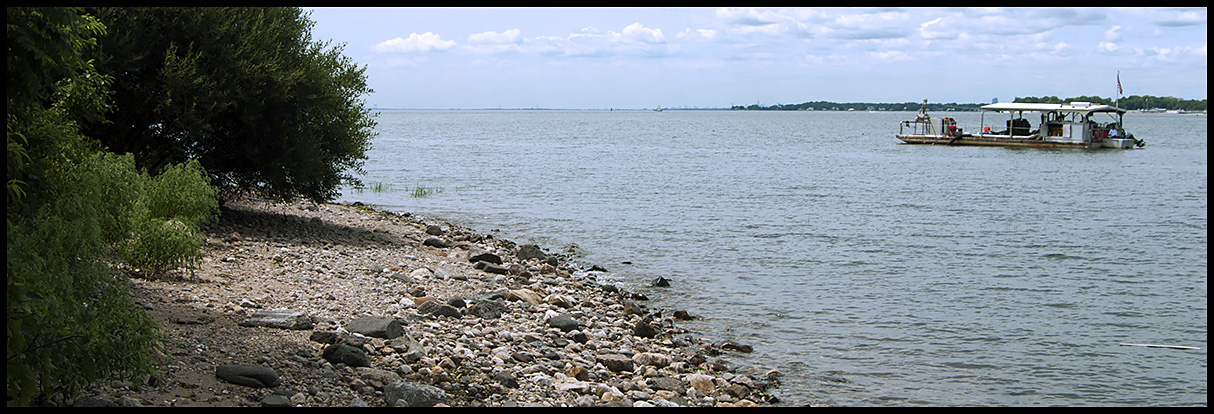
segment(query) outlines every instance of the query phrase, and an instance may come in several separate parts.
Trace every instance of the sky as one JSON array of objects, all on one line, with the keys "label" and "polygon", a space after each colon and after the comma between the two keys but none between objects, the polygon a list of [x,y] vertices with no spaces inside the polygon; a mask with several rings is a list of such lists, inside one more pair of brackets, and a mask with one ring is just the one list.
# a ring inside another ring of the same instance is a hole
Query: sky
[{"label": "sky", "polygon": [[793,104],[811,101],[985,103],[1029,96],[1115,96],[1120,81],[1123,96],[1145,95],[1200,99],[1207,98],[1207,9],[1199,8],[446,8],[309,8],[313,41],[331,41],[365,70],[374,93],[366,97],[368,107],[432,109],[532,108],[593,109]]}]

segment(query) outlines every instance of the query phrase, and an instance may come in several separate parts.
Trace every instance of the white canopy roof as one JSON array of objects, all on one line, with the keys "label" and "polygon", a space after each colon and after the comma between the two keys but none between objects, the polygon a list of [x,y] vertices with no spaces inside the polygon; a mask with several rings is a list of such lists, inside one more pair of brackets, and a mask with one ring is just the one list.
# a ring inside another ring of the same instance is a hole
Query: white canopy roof
[{"label": "white canopy roof", "polygon": [[1013,112],[1017,111],[1034,112],[1079,112],[1083,113],[1098,112],[1114,112],[1125,113],[1125,110],[1106,105],[1093,104],[1084,102],[1073,102],[1069,104],[1024,103],[999,103],[981,106],[981,110],[990,111]]}]

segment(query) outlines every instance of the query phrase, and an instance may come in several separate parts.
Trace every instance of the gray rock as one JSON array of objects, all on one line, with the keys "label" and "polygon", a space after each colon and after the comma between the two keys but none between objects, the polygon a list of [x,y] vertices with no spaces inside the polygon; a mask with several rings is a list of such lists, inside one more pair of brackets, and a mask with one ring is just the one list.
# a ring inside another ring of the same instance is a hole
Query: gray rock
[{"label": "gray rock", "polygon": [[505,371],[502,371],[494,374],[494,379],[500,384],[504,387],[509,388],[519,388],[519,384],[516,378],[510,373]]},{"label": "gray rock", "polygon": [[477,261],[473,268],[479,269],[488,273],[499,274],[506,274],[509,272],[509,268],[501,265],[492,263],[487,261]]},{"label": "gray rock", "polygon": [[658,330],[652,325],[643,321],[638,321],[633,330],[633,335],[638,337],[649,338],[653,338],[658,334]]},{"label": "gray rock", "polygon": [[432,301],[426,301],[417,307],[420,314],[432,314],[441,316],[445,316],[453,318],[461,318],[462,314],[458,309],[453,306]]},{"label": "gray rock", "polygon": [[578,328],[579,324],[577,321],[567,314],[559,314],[554,316],[548,320],[548,325],[559,329],[563,332],[568,332]]},{"label": "gray rock", "polygon": [[439,238],[435,237],[426,238],[423,242],[423,246],[429,246],[439,248],[446,248],[451,247],[449,243]]},{"label": "gray rock", "polygon": [[262,398],[261,405],[265,407],[289,407],[293,405],[290,400],[287,396],[271,393]]},{"label": "gray rock", "polygon": [[596,355],[595,358],[596,362],[603,364],[603,366],[612,371],[617,372],[634,370],[634,363],[632,359],[623,355],[615,354],[608,354],[606,355]]},{"label": "gray rock", "polygon": [[481,300],[478,301],[468,308],[468,314],[476,316],[485,319],[496,319],[501,317],[507,310],[506,305],[500,301],[496,300]]},{"label": "gray rock", "polygon": [[311,319],[299,312],[282,309],[274,310],[261,310],[256,312],[239,325],[249,327],[266,327],[296,330],[301,330],[312,329],[314,325]]},{"label": "gray rock", "polygon": [[275,386],[279,383],[279,378],[275,371],[269,368],[263,366],[250,364],[231,364],[216,366],[216,377],[225,381],[235,384],[258,388],[267,388]]},{"label": "gray rock", "polygon": [[525,261],[533,259],[544,260],[548,258],[547,254],[542,251],[536,244],[527,244],[519,247],[517,257],[521,260]]},{"label": "gray rock", "polygon": [[686,392],[686,388],[682,381],[677,378],[671,377],[655,377],[647,380],[650,387],[656,389],[670,391],[683,396]]},{"label": "gray rock", "polygon": [[406,363],[413,363],[425,356],[425,351],[420,343],[407,334],[406,334],[392,340],[388,344],[401,358]]},{"label": "gray rock", "polygon": [[399,407],[431,407],[437,404],[447,402],[447,396],[443,390],[432,386],[404,381],[397,381],[384,387],[384,399],[389,405]]},{"label": "gray rock", "polygon": [[501,265],[503,262],[500,256],[475,248],[470,250],[468,258],[469,262],[474,263],[482,261],[494,264]]},{"label": "gray rock", "polygon": [[347,331],[358,333],[367,336],[382,338],[387,339],[392,339],[403,335],[404,331],[399,321],[392,318],[373,316],[364,316],[350,322],[346,327]]},{"label": "gray rock", "polygon": [[335,364],[341,363],[353,367],[367,367],[371,366],[370,360],[362,350],[345,344],[333,344],[324,349],[322,356],[325,360]]},{"label": "gray rock", "polygon": [[428,225],[425,232],[430,235],[439,236],[443,234],[444,232],[441,226],[437,225]]}]

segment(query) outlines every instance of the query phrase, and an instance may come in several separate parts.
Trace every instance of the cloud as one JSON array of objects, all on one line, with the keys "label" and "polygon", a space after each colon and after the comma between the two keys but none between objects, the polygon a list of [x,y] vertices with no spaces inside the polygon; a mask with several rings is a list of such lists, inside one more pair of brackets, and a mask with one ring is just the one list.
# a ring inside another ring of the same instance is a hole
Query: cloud
[{"label": "cloud", "polygon": [[499,33],[491,31],[487,31],[482,33],[474,34],[468,36],[469,43],[490,44],[507,44],[518,43],[521,38],[521,30],[516,28]]},{"label": "cloud", "polygon": [[1205,8],[1200,10],[1192,10],[1180,12],[1166,19],[1156,20],[1154,23],[1161,26],[1170,27],[1179,27],[1206,24],[1207,20]]},{"label": "cloud", "polygon": [[617,42],[634,43],[648,43],[652,44],[665,42],[665,39],[660,29],[653,29],[645,28],[641,23],[634,23],[625,27],[622,32],[617,34],[613,32],[609,33],[613,41]]},{"label": "cloud", "polygon": [[422,34],[413,33],[406,39],[398,37],[389,40],[375,45],[374,50],[382,52],[422,52],[441,51],[453,48],[457,46],[456,41],[442,40],[440,36],[429,32]]},{"label": "cloud", "polygon": [[1118,25],[1115,25],[1110,28],[1104,32],[1103,39],[1106,42],[1115,42],[1121,40],[1121,31],[1122,27]]}]

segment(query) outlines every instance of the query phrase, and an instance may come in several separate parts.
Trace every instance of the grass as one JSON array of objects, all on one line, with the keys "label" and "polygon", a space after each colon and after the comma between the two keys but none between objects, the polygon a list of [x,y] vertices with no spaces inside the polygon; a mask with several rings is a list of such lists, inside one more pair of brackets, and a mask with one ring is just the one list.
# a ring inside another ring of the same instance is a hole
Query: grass
[{"label": "grass", "polygon": [[[441,193],[444,191],[441,187],[437,187],[423,186],[419,184],[414,187],[410,194],[413,198],[422,198]],[[392,186],[383,182],[377,182],[366,185],[353,188],[358,193],[362,193],[364,190],[369,189],[373,192],[378,193],[382,193],[392,191]]]}]

